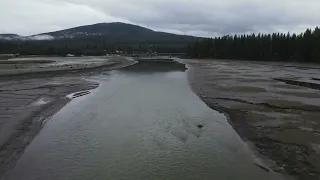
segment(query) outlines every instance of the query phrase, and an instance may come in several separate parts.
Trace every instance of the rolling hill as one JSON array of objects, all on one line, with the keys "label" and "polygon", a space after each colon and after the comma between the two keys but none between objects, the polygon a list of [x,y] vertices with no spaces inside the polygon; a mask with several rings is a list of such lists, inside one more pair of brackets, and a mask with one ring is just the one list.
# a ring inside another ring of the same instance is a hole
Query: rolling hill
[{"label": "rolling hill", "polygon": [[117,23],[102,23],[71,28],[58,31],[43,33],[30,36],[22,36],[14,34],[0,34],[0,53],[9,53],[27,55],[37,55],[41,54],[46,55],[65,55],[70,53],[80,55],[98,55],[115,52],[117,50],[130,53],[139,52],[147,52],[151,51],[160,52],[175,52],[180,53],[185,51],[187,45],[199,39],[198,37],[175,34],[155,31],[150,29],[135,25],[116,22]]},{"label": "rolling hill", "polygon": [[81,26],[63,30],[52,32],[43,33],[35,35],[29,36],[21,36],[14,34],[0,34],[0,40],[11,40],[32,41],[36,40],[57,41],[85,41],[92,42],[99,41],[99,42],[103,41],[107,43],[145,43],[178,44],[184,44],[189,43],[196,40],[197,37],[182,35],[173,34],[164,32],[160,32],[154,31],[150,29],[135,25],[117,22],[113,23],[100,23],[91,25]]},{"label": "rolling hill", "polygon": [[8,40],[19,39],[20,36],[16,34],[0,34],[0,40]]}]

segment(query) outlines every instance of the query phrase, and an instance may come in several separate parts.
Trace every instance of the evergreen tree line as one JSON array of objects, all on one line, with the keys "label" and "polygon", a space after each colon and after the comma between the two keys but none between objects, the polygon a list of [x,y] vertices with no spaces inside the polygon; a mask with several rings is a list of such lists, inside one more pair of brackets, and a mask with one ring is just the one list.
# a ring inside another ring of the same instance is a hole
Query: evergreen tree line
[{"label": "evergreen tree line", "polygon": [[258,60],[265,61],[286,61],[295,62],[295,61],[302,62],[316,62],[320,63],[320,30],[317,26],[314,30],[308,29],[303,33],[299,34],[285,34],[281,33],[265,34],[237,35],[232,36],[228,35],[223,37],[207,38],[202,39],[192,44],[188,45],[187,50],[188,55],[194,58],[205,58],[228,59]]},{"label": "evergreen tree line", "polygon": [[84,41],[69,41],[64,41],[0,41],[0,54],[9,54],[32,55],[58,55],[65,56],[66,54],[85,55],[99,55],[112,54],[118,51],[122,51],[124,53],[133,54],[137,53],[154,52],[163,53],[161,52],[179,53],[184,52],[186,44],[181,44],[176,45],[168,44],[157,44],[141,43],[137,44],[129,43],[117,43],[109,44],[105,42],[98,42],[86,40]]}]

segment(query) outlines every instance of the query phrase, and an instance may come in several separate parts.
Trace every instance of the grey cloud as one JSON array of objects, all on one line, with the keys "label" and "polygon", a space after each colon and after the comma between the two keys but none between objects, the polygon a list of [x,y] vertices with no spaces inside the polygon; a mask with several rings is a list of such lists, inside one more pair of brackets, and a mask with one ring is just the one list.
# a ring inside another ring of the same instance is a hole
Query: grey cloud
[{"label": "grey cloud", "polygon": [[316,0],[284,0],[280,1],[276,0],[226,0],[222,1],[218,0],[152,0],[123,0],[120,2],[117,0],[12,0],[1,0],[0,5],[0,23],[4,25],[0,27],[0,33],[18,33],[23,35],[27,35],[66,28],[81,25],[103,22],[121,21],[145,26],[153,29],[183,34],[206,36],[213,36],[226,34],[243,33],[261,32],[265,33],[277,31],[286,32],[297,32],[302,31],[306,28],[311,28],[317,25],[320,21],[320,12],[317,11],[320,7],[320,1]]}]

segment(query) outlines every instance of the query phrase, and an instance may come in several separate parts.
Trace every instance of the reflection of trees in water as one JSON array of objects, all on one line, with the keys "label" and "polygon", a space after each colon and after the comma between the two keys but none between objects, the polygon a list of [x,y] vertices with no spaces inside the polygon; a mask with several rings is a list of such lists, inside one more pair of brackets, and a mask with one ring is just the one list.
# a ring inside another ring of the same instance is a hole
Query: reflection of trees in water
[{"label": "reflection of trees in water", "polygon": [[179,71],[184,72],[186,69],[185,65],[174,61],[139,61],[137,64],[121,69],[121,71],[130,72],[148,72],[146,73],[153,72],[162,72]]}]

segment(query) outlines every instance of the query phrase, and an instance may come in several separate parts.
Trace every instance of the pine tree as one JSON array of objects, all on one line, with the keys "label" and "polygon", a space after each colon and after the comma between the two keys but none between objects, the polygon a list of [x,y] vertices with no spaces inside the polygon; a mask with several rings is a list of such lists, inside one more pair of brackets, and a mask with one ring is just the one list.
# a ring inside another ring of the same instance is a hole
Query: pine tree
[{"label": "pine tree", "polygon": [[314,30],[308,29],[305,32],[298,35],[287,33],[260,34],[225,36],[213,38],[206,38],[189,45],[186,49],[189,56],[199,58],[210,58],[225,59],[229,58],[236,59],[257,60],[266,61],[289,61],[320,62],[320,30],[318,27]]}]

